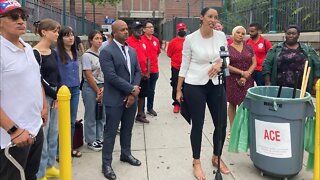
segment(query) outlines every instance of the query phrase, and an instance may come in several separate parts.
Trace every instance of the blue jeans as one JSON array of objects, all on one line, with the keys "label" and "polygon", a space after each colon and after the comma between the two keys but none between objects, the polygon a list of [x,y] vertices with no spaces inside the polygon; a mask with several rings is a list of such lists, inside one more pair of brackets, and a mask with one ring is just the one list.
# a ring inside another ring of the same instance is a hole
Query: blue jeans
[{"label": "blue jeans", "polygon": [[56,162],[56,155],[58,143],[57,141],[58,135],[58,113],[57,109],[53,108],[53,104],[54,100],[51,97],[47,96],[46,97],[48,104],[48,120],[46,124],[43,128],[44,139],[43,142],[43,147],[42,151],[40,164],[39,169],[37,173],[37,178],[41,178],[45,176],[46,168],[54,166]]},{"label": "blue jeans", "polygon": [[253,74],[254,81],[256,82],[257,86],[264,86],[264,78],[262,74],[262,71],[257,71],[255,70]]},{"label": "blue jeans", "polygon": [[155,93],[156,83],[159,77],[159,72],[157,73],[152,73],[150,74],[149,85],[147,100],[147,110],[151,110],[153,109],[154,99]]},{"label": "blue jeans", "polygon": [[[96,99],[97,95],[96,93],[91,87],[87,81],[85,81],[83,85],[82,93],[83,101],[85,109],[84,116],[84,127],[85,141],[88,143],[93,143],[96,139],[102,140],[103,138],[103,130],[106,119],[105,118],[105,108],[103,108],[102,119],[97,121],[96,116],[96,103],[97,103]],[[98,85],[99,89],[100,88],[104,85]]]},{"label": "blue jeans", "polygon": [[77,116],[79,100],[80,91],[79,86],[75,86],[77,87],[69,87],[69,88],[71,95],[70,105],[71,121],[71,148],[73,143],[73,138],[75,130],[75,124]]}]

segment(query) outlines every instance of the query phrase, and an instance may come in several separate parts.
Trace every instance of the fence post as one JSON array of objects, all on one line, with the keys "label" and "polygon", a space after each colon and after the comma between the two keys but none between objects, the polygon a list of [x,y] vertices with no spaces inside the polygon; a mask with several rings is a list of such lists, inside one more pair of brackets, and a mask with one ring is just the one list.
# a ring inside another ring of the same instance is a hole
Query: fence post
[{"label": "fence post", "polygon": [[315,134],[315,138],[314,161],[314,180],[320,180],[320,80],[318,80],[316,84],[316,117]]},{"label": "fence post", "polygon": [[71,95],[69,90],[67,86],[63,85],[59,90],[57,95],[59,111],[58,116],[59,124],[59,152],[60,174],[60,179],[63,180],[70,180],[72,179],[71,150],[71,128],[70,103]]}]

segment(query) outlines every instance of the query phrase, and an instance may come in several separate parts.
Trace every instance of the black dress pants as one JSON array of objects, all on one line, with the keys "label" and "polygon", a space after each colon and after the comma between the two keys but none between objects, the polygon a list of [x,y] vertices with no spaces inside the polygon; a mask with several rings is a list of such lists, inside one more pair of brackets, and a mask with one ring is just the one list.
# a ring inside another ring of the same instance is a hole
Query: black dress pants
[{"label": "black dress pants", "polygon": [[[193,85],[184,83],[184,99],[186,99],[187,106],[193,108],[189,108],[189,113],[192,120],[192,126],[190,138],[192,147],[193,157],[195,160],[200,158],[201,145],[202,139],[202,131],[204,122],[206,105],[207,104],[215,127],[213,135],[213,141],[214,147],[213,154],[217,156],[221,155],[224,142],[226,134],[227,120],[227,108],[226,95],[225,90],[223,85],[214,85],[210,79],[207,84],[203,85]],[[220,114],[221,120],[221,124],[219,129],[218,125],[218,120]],[[221,140],[221,145],[219,151],[219,140]],[[219,134],[221,131],[221,136],[219,139]]]}]

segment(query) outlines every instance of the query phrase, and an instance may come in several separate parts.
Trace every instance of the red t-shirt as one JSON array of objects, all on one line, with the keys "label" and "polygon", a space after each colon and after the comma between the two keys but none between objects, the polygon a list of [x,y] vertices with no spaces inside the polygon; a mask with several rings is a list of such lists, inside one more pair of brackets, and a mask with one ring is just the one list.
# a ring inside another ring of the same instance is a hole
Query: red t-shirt
[{"label": "red t-shirt", "polygon": [[168,46],[167,52],[167,56],[171,58],[171,66],[179,70],[180,70],[180,68],[182,60],[182,54],[183,44],[185,39],[179,38],[180,37],[175,37],[175,38],[171,40]]},{"label": "red t-shirt", "polygon": [[143,75],[145,75],[147,72],[147,58],[146,44],[141,40],[136,39],[134,36],[135,35],[133,35],[129,37],[126,42],[133,48],[136,50],[138,60],[140,67],[141,70]]},{"label": "red t-shirt", "polygon": [[260,36],[259,40],[255,43],[251,38],[247,40],[247,43],[252,46],[255,52],[257,65],[255,70],[260,71],[262,71],[262,65],[268,51],[272,46],[272,45],[269,40],[268,40],[264,38],[260,34]]},{"label": "red t-shirt", "polygon": [[156,37],[152,36],[151,39],[148,39],[146,35],[142,35],[144,36],[141,36],[142,41],[146,43],[147,51],[147,56],[149,57],[150,61],[150,72],[153,73],[157,73],[159,72],[158,61],[158,55],[161,53],[159,40]]}]

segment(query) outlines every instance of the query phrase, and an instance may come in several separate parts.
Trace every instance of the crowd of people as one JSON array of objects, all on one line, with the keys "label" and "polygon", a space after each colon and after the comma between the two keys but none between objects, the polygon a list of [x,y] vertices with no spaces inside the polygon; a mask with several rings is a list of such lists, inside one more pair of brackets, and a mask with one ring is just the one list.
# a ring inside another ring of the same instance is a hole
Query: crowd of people
[{"label": "crowd of people", "polygon": [[[150,123],[145,113],[154,116],[158,115],[154,107],[154,100],[159,72],[158,57],[161,52],[159,40],[154,35],[154,25],[152,21],[141,22],[136,21],[128,25],[125,21],[117,20],[112,24],[112,32],[104,42],[105,35],[93,29],[88,36],[89,49],[85,50],[79,38],[70,26],[61,26],[59,22],[48,18],[34,23],[35,31],[40,37],[40,41],[33,47],[23,41],[21,37],[26,31],[27,12],[16,0],[0,0],[0,42],[1,47],[0,116],[1,147],[0,154],[0,179],[8,180],[20,178],[19,172],[4,154],[4,149],[11,141],[15,146],[10,149],[10,154],[23,166],[27,180],[42,180],[58,177],[60,173],[57,164],[59,160],[58,139],[58,108],[57,93],[62,84],[67,86],[71,94],[70,105],[71,157],[81,158],[82,153],[72,147],[79,102],[81,93],[84,106],[84,140],[92,151],[102,151],[102,171],[105,178],[113,180],[117,178],[112,166],[114,145],[117,133],[119,133],[121,149],[120,160],[134,166],[140,166],[142,162],[133,156],[131,149],[132,130],[135,122]],[[238,106],[242,103],[249,88],[255,85],[278,85],[292,87],[297,83],[293,81],[297,76],[300,86],[305,61],[308,61],[311,68],[310,80],[306,91],[315,94],[315,84],[320,75],[320,60],[313,48],[298,41],[300,33],[299,26],[289,25],[285,30],[285,41],[273,45],[261,35],[262,27],[257,23],[253,23],[248,26],[250,38],[245,41],[246,27],[236,26],[229,37],[224,34],[222,24],[218,19],[218,12],[212,8],[204,8],[200,14],[200,28],[189,34],[186,24],[181,22],[176,25],[177,36],[172,39],[168,45],[167,56],[171,58],[171,77],[173,113],[180,113],[182,101],[188,109],[188,113],[192,121],[190,138],[192,150],[194,176],[200,180],[205,180],[205,175],[200,162],[202,135],[206,106],[208,106],[214,124],[212,165],[218,167],[223,174],[229,174],[230,170],[220,158],[224,141],[231,136],[227,131],[227,117],[229,117],[230,129]],[[231,54],[225,65],[219,53],[223,45]],[[224,79],[222,72],[226,67],[231,74]],[[56,48],[52,48],[55,43]]]}]

